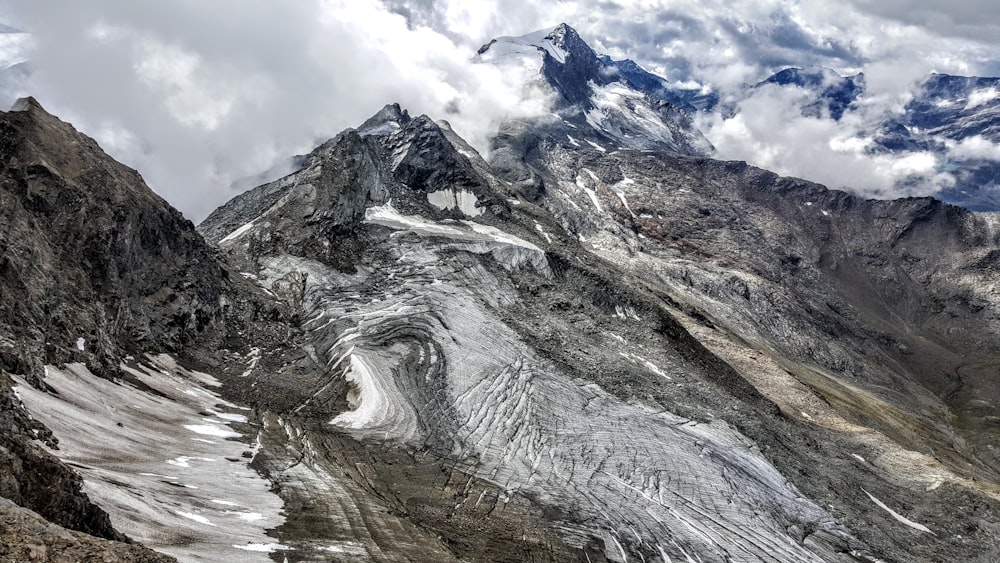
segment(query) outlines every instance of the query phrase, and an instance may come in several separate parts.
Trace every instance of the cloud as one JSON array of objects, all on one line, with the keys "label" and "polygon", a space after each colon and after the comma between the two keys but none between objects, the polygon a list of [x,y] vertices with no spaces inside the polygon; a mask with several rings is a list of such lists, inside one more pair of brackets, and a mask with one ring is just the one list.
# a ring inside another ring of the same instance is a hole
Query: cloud
[{"label": "cloud", "polygon": [[305,152],[347,127],[357,125],[387,103],[399,101],[412,112],[448,119],[457,131],[481,148],[502,116],[544,111],[545,98],[533,105],[521,103],[521,86],[499,69],[471,63],[475,51],[428,27],[407,25],[406,19],[379,4],[340,0],[301,2],[219,0],[208,3],[188,0],[167,4],[138,4],[129,0],[83,0],[65,3],[60,11],[33,2],[17,6],[16,22],[31,31],[35,46],[29,54],[36,69],[27,88],[50,110],[96,138],[112,155],[139,170],[153,188],[196,222],[236,193],[229,187],[234,180],[259,173],[293,154]]},{"label": "cloud", "polygon": [[800,109],[803,101],[811,99],[809,92],[795,87],[768,86],[759,89],[756,94],[740,102],[735,117],[727,118],[716,114],[699,116],[698,123],[723,158],[746,161],[781,174],[808,179],[836,188],[845,188],[865,197],[882,198],[933,194],[954,184],[952,175],[938,172],[941,164],[940,157],[930,152],[917,152],[898,155],[886,153],[870,154],[868,150],[873,141],[867,137],[872,119],[864,114],[867,108],[847,114],[838,122],[827,117],[803,116]]},{"label": "cloud", "polygon": [[[302,0],[136,2],[132,0],[65,0],[57,2],[19,2],[0,0],[0,19],[32,33],[29,45],[12,57],[30,56],[35,70],[28,86],[46,107],[99,140],[112,155],[139,170],[154,189],[196,221],[236,193],[229,186],[234,179],[254,175],[368,117],[386,103],[397,101],[411,111],[449,120],[458,132],[481,149],[502,116],[543,112],[546,99],[525,105],[517,79],[489,66],[469,63],[477,48],[497,36],[522,34],[568,22],[597,50],[619,58],[628,57],[673,81],[711,85],[732,103],[740,103],[741,90],[785,66],[821,65],[846,73],[866,71],[869,114],[900,109],[910,88],[930,71],[976,74],[999,70],[996,27],[989,23],[998,9],[980,1],[982,12],[960,6],[928,7],[914,0],[853,0],[838,4],[813,0],[562,0],[543,4],[508,0],[469,3],[456,0]],[[837,185],[858,185],[872,194],[886,189],[884,182],[921,163],[863,162],[859,152],[847,149],[852,131],[748,100],[738,121],[703,121],[724,157],[742,158]]]},{"label": "cloud", "polygon": [[995,143],[979,135],[975,135],[958,141],[946,140],[947,149],[947,154],[949,158],[957,161],[966,160],[990,160],[1000,162],[1000,144]]}]

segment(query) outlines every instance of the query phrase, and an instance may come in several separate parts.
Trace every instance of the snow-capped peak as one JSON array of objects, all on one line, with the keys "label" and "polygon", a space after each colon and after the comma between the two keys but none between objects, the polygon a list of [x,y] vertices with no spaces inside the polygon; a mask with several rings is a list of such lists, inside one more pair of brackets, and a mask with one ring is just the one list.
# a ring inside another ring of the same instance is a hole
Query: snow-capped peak
[{"label": "snow-capped peak", "polygon": [[564,64],[568,53],[564,50],[554,41],[556,31],[540,30],[526,35],[514,37],[500,37],[493,40],[479,49],[476,59],[481,62],[507,66],[512,65],[521,66],[527,71],[534,73],[540,72],[547,56],[559,64]]},{"label": "snow-capped peak", "polygon": [[478,62],[495,65],[508,70],[520,70],[525,84],[537,84],[554,91],[556,102],[552,109],[570,131],[559,130],[555,135],[560,139],[579,136],[601,150],[606,150],[606,146],[669,150],[678,154],[699,155],[710,154],[713,150],[710,144],[693,125],[685,110],[691,104],[677,104],[664,98],[670,94],[663,79],[651,75],[633,63],[619,67],[616,61],[600,58],[570,25],[562,24],[553,29],[538,31],[521,36],[497,38],[481,48],[476,58]]},{"label": "snow-capped peak", "polygon": [[515,56],[531,55],[536,56],[541,53],[543,59],[539,61],[539,68],[546,55],[559,64],[564,64],[576,46],[581,45],[589,49],[573,28],[563,23],[553,29],[544,29],[520,36],[499,37],[481,47],[478,52],[479,59],[485,62],[497,62]]}]

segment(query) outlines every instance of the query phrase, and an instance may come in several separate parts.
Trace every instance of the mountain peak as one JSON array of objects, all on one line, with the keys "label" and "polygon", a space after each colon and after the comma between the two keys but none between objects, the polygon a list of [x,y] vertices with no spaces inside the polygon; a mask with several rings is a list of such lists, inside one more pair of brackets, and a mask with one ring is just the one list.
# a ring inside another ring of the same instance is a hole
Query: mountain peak
[{"label": "mountain peak", "polygon": [[409,123],[412,119],[407,110],[402,108],[398,103],[388,104],[367,120],[358,128],[358,132],[363,135],[379,134],[390,133]]},{"label": "mountain peak", "polygon": [[582,44],[586,47],[586,44],[579,35],[574,28],[565,23],[561,23],[545,36],[546,40],[550,41],[553,45],[567,49],[575,45]]},{"label": "mountain peak", "polygon": [[794,86],[815,92],[816,99],[802,108],[805,115],[822,115],[824,106],[833,120],[840,120],[844,113],[853,107],[858,97],[864,92],[865,80],[863,73],[850,76],[843,76],[833,69],[817,66],[803,67],[794,67],[786,68],[756,84],[755,88],[769,85]]},{"label": "mountain peak", "polygon": [[39,102],[33,96],[28,96],[17,99],[11,107],[10,111],[18,112],[25,111],[29,111],[33,109],[44,110]]}]

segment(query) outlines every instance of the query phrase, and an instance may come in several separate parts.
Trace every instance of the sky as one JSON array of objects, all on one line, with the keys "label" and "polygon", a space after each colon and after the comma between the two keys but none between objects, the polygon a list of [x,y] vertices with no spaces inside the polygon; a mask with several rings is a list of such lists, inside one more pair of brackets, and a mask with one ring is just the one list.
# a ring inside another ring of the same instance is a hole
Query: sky
[{"label": "sky", "polygon": [[[475,146],[484,151],[490,134],[502,119],[545,112],[544,96],[525,104],[517,77],[490,66],[471,63],[476,50],[495,36],[518,35],[568,22],[599,52],[630,59],[671,81],[711,86],[737,107],[737,117],[703,116],[698,122],[724,158],[735,158],[836,186],[849,186],[863,194],[891,196],[895,178],[934,165],[922,156],[871,159],[854,140],[870,117],[901,109],[914,85],[930,72],[1000,76],[1000,3],[972,0],[946,3],[909,0],[845,0],[839,3],[807,0],[585,0],[542,2],[430,0],[235,0],[148,2],[129,0],[0,0],[0,22],[29,34],[0,33],[0,68],[28,59],[33,72],[17,92],[0,90],[3,105],[16,95],[31,93],[49,110],[96,139],[109,154],[140,171],[151,187],[196,223],[240,191],[232,183],[280,165],[291,155],[304,153],[348,126],[356,126],[387,103],[398,102],[412,112],[446,120]],[[847,75],[865,71],[869,91],[859,115],[840,124],[794,112],[796,92],[741,98],[743,87],[788,66],[822,65]],[[932,193],[941,186],[927,185],[909,188]]]}]

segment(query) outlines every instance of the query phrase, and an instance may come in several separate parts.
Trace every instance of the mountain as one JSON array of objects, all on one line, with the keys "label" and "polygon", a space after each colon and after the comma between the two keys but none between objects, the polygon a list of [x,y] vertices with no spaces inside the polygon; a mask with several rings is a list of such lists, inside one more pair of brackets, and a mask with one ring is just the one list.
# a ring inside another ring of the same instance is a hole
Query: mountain
[{"label": "mountain", "polygon": [[[898,113],[886,113],[871,120],[858,135],[870,140],[869,153],[898,155],[925,154],[936,159],[935,175],[949,179],[935,196],[942,200],[976,211],[1000,211],[1000,156],[993,145],[1000,141],[998,125],[998,78],[972,77],[933,74],[919,84],[912,97]],[[847,113],[855,112],[865,92],[865,75],[842,76],[830,69],[815,68],[787,68],[752,86],[745,95],[753,96],[767,87],[797,87],[805,97],[800,101],[802,115],[819,118],[827,117],[839,121]],[[900,185],[932,181],[928,178],[913,176],[900,180]]]},{"label": "mountain", "polygon": [[493,40],[479,49],[475,61],[523,73],[525,83],[539,86],[551,92],[555,98],[555,120],[549,120],[547,127],[569,144],[593,144],[606,150],[621,147],[663,150],[684,155],[707,155],[715,150],[693,123],[687,110],[698,98],[689,92],[667,92],[665,81],[640,69],[630,61],[615,62],[598,56],[570,26],[562,24],[552,30],[544,30],[518,37],[504,37]]},{"label": "mountain", "polygon": [[[113,528],[107,514],[90,500],[78,475],[37,444],[36,439],[56,449],[59,440],[45,425],[26,413],[9,374],[17,374],[44,389],[47,366],[76,361],[109,378],[119,376],[119,365],[128,353],[158,349],[176,350],[197,338],[207,338],[219,316],[224,280],[214,253],[179,213],[145,187],[137,173],[110,159],[92,140],[43,110],[35,100],[28,97],[0,116],[0,250],[0,417],[4,430],[0,435],[0,493],[4,498],[4,555],[19,560],[27,543],[33,553],[61,545],[60,552],[73,557],[101,554],[123,560],[166,560],[145,549],[125,545],[126,536]],[[41,516],[52,524],[37,525]]]},{"label": "mountain", "polygon": [[[696,341],[642,281],[587,252],[546,210],[523,200],[451,131],[423,116],[413,118],[396,106],[388,106],[369,121],[318,148],[301,171],[235,198],[199,226],[206,238],[245,262],[243,268],[265,288],[291,290],[302,308],[316,365],[327,366],[299,395],[298,415],[281,421],[298,439],[266,434],[264,444],[288,451],[268,464],[268,475],[287,486],[286,504],[300,505],[316,479],[347,488],[350,500],[315,508],[327,518],[340,522],[384,497],[389,511],[372,524],[379,529],[425,529],[406,536],[407,550],[418,558],[495,560],[516,549],[530,557],[621,560],[623,556],[712,552],[715,541],[735,556],[834,559],[834,551],[866,548],[819,506],[800,497],[728,422],[699,425],[690,416],[731,411],[744,420],[777,420],[774,406]],[[293,517],[279,533],[282,545],[307,545],[320,539],[305,517]],[[336,477],[365,458],[379,480],[366,484]],[[803,544],[785,530],[791,524],[814,530],[823,547]],[[400,538],[360,540],[367,551],[398,552]],[[401,482],[392,466],[413,456],[420,469]],[[312,469],[309,479],[285,469],[304,452]],[[686,501],[633,502],[650,494],[666,494]],[[289,377],[279,372],[257,383],[276,387]],[[753,527],[748,522],[750,506],[766,507]],[[693,527],[680,531],[664,522],[679,517]],[[442,473],[457,485],[439,491]],[[480,540],[462,530],[475,521]],[[712,528],[719,539],[707,542],[702,530]],[[670,474],[671,485],[647,487]],[[615,425],[628,430],[602,435]],[[436,517],[444,509],[452,521]]]},{"label": "mountain", "polygon": [[630,59],[616,61],[606,55],[600,57],[602,73],[608,76],[616,77],[622,82],[633,89],[669,103],[691,114],[698,112],[712,112],[720,102],[719,94],[706,87],[694,87],[672,84],[663,78],[649,72]]},{"label": "mountain", "polygon": [[[241,277],[231,278],[225,259],[195,231],[194,225],[146,186],[137,172],[109,158],[94,141],[45,111],[33,98],[25,98],[0,117],[0,371],[0,496],[15,504],[2,506],[4,555],[18,561],[51,548],[62,559],[142,561],[173,560],[129,543],[131,535],[148,542],[150,531],[121,521],[123,505],[129,514],[140,514],[143,525],[162,524],[152,535],[164,537],[162,525],[174,512],[152,512],[155,498],[177,511],[190,496],[176,484],[160,494],[146,487],[158,481],[167,452],[187,453],[193,440],[186,434],[220,405],[213,399],[211,378],[180,369],[177,362],[223,372],[236,352],[249,350],[247,343],[290,338],[285,310]],[[246,446],[234,442],[236,457]],[[187,544],[198,545],[194,535],[187,535]],[[175,533],[185,535],[183,526],[174,525]],[[192,396],[204,400],[191,408]],[[270,333],[280,321],[280,335]],[[227,530],[230,539],[242,536]],[[129,479],[145,481],[144,488]]]},{"label": "mountain", "polygon": [[767,85],[795,86],[812,93],[813,99],[804,104],[802,110],[804,115],[819,117],[826,115],[835,120],[839,121],[845,112],[854,109],[854,104],[864,90],[864,77],[863,72],[853,76],[841,76],[831,69],[814,67],[810,68],[787,68],[771,76],[753,87],[760,88]]},{"label": "mountain", "polygon": [[[552,116],[503,122],[485,159],[445,123],[392,104],[297,158],[288,174],[239,194],[194,229],[125,167],[29,99],[1,117],[3,256],[17,260],[0,275],[2,329],[11,335],[0,389],[3,438],[59,469],[77,511],[105,511],[97,531],[21,497],[1,506],[37,537],[41,517],[69,528],[52,552],[89,548],[94,533],[128,550],[122,534],[183,560],[650,561],[990,561],[1000,556],[1000,458],[996,453],[1000,395],[995,379],[1000,339],[1000,219],[927,198],[876,201],[707,155],[681,109],[598,71],[602,62],[568,25],[493,42],[479,51],[480,62],[522,68],[527,85],[559,99]],[[47,491],[48,476],[21,472],[20,483]],[[7,549],[27,550],[34,540],[19,533]],[[645,129],[621,127],[657,108]]]},{"label": "mountain", "polygon": [[194,231],[194,226],[144,185],[138,173],[112,160],[90,139],[44,111],[33,98],[20,100],[0,124],[0,158],[5,164],[0,181],[4,203],[2,241],[4,251],[0,270],[6,290],[0,298],[5,343],[0,349],[0,362],[10,371],[40,375],[43,363],[83,361],[112,375],[125,354],[148,348],[178,349],[192,339],[203,338],[219,324],[226,281],[215,254]]},{"label": "mountain", "polygon": [[942,199],[974,210],[993,211],[1000,209],[1000,157],[992,145],[1000,141],[1000,101],[998,97],[1000,78],[968,77],[934,74],[926,79],[900,115],[888,118],[879,126],[875,150],[899,153],[926,151],[939,156],[941,171],[948,172],[954,179],[954,184],[943,189],[939,195]]}]

